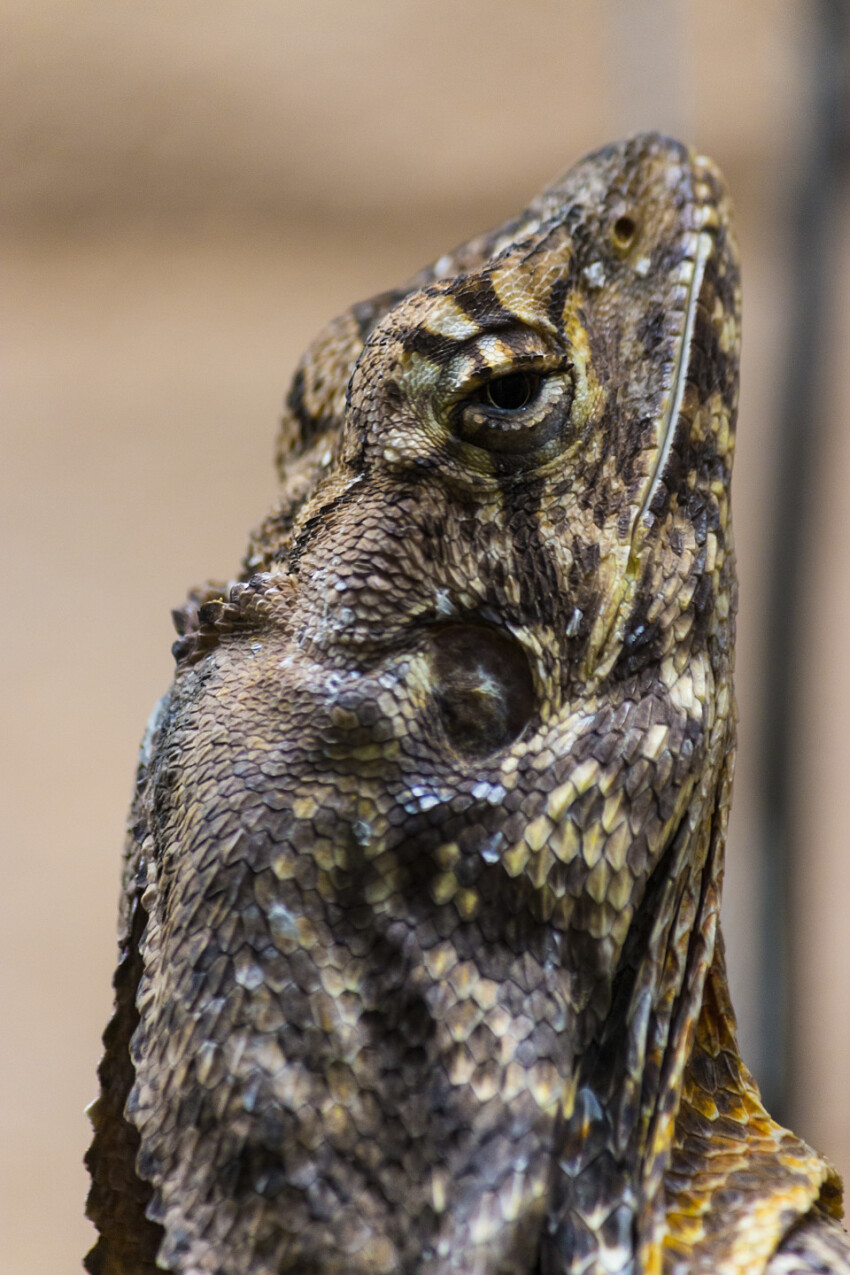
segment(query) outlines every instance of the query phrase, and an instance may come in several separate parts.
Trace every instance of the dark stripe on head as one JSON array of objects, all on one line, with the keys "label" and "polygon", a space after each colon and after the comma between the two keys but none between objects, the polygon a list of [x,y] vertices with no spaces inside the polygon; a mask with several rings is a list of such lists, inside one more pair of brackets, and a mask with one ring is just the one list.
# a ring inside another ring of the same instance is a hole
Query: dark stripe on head
[{"label": "dark stripe on head", "polygon": [[516,323],[516,316],[502,305],[493,287],[489,274],[481,274],[462,278],[450,291],[451,298],[468,317],[485,329]]},{"label": "dark stripe on head", "polygon": [[441,367],[455,357],[460,349],[468,342],[469,338],[460,339],[433,333],[423,326],[418,326],[405,331],[401,336],[401,342],[406,353],[418,355]]}]

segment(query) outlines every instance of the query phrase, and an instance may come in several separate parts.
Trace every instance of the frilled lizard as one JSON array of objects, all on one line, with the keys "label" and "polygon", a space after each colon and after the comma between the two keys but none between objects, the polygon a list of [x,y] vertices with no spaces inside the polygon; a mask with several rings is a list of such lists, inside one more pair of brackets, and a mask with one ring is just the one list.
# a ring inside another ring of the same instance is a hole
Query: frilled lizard
[{"label": "frilled lizard", "polygon": [[593,153],[507,224],[445,256],[402,288],[351,308],[316,339],[295,374],[281,436],[282,500],[252,539],[240,583],[196,595],[179,615],[176,682],[154,714],[142,753],[125,863],[116,1013],[107,1029],[92,1149],[89,1212],[102,1234],[86,1263],[90,1272],[346,1275],[552,1275],[569,1272],[850,1272],[837,1176],[819,1156],[768,1117],[737,1049],[717,918],[734,744],[733,661],[735,582],[729,503],[738,377],[740,283],[728,200],[714,165],[652,134]]}]

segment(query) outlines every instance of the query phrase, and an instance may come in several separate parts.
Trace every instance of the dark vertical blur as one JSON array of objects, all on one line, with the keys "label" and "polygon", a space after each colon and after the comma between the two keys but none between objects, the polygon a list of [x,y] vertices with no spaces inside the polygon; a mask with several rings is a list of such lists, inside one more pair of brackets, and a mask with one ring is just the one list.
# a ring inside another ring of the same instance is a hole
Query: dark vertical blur
[{"label": "dark vertical blur", "polygon": [[768,1109],[781,1121],[789,1119],[795,1085],[789,1035],[795,1016],[790,971],[797,942],[791,905],[797,874],[803,870],[795,823],[799,781],[795,770],[807,587],[807,565],[812,559],[811,533],[817,498],[816,484],[826,411],[824,354],[828,344],[826,326],[833,311],[831,289],[838,276],[834,266],[841,195],[847,179],[850,93],[850,6],[846,0],[816,0],[809,57],[808,120],[802,132],[803,147],[790,212],[789,242],[792,279],[783,390],[779,402],[771,527],[768,544],[769,568],[762,692],[761,754],[763,811],[763,885],[765,898],[762,959],[764,998],[768,1011],[763,1017],[764,1045],[759,1078]]}]

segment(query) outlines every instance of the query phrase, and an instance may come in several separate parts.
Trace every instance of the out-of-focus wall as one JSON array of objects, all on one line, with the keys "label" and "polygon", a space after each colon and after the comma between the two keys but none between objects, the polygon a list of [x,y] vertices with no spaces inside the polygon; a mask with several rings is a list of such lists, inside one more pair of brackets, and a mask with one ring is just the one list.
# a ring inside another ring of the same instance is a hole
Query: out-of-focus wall
[{"label": "out-of-focus wall", "polygon": [[[717,0],[710,6],[676,0],[628,0],[463,0],[290,0],[150,0],[144,5],[86,0],[0,0],[4,36],[0,82],[0,215],[3,463],[0,496],[6,608],[3,655],[0,1115],[0,1275],[74,1270],[92,1235],[83,1212],[84,1105],[94,1094],[100,1033],[109,1015],[119,848],[138,739],[151,705],[171,679],[169,610],[193,583],[229,576],[273,493],[272,440],[282,395],[300,350],[325,320],[358,298],[398,282],[454,243],[518,210],[544,181],[601,142],[645,126],[683,133],[723,166],[739,206],[746,302],[744,376],[735,497],[742,591],[739,657],[742,747],[725,898],[728,944],[745,1048],[760,1068],[757,968],[759,816],[753,769],[766,529],[787,290],[786,197],[800,143],[801,79],[810,10],[798,0]],[[850,1172],[850,858],[843,849],[850,820],[848,623],[848,434],[839,427],[850,406],[848,309],[835,315],[830,447],[807,606],[812,641],[802,676],[808,713],[800,739],[799,819],[806,845],[799,886],[797,1114],[802,1131]],[[850,239],[835,270],[849,296]]]}]

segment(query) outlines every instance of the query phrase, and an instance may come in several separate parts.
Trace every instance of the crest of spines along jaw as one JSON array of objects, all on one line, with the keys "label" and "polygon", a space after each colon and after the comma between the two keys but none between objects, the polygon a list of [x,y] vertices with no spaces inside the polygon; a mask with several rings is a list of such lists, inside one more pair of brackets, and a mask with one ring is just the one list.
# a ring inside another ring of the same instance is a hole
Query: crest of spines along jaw
[{"label": "crest of spines along jaw", "polygon": [[226,586],[211,584],[204,589],[192,590],[183,606],[172,611],[173,624],[179,636],[172,646],[172,652],[179,665],[189,666],[196,664],[213,650],[223,638],[236,632],[242,634],[252,629],[261,630],[271,613],[271,603],[274,595],[286,592],[285,585],[271,579],[267,574],[255,573],[246,583],[237,582]]}]

